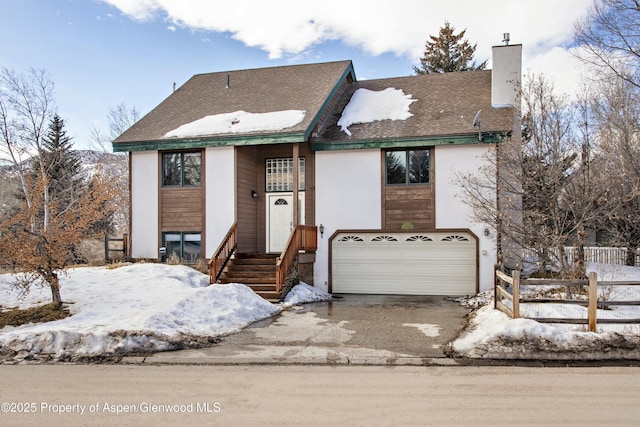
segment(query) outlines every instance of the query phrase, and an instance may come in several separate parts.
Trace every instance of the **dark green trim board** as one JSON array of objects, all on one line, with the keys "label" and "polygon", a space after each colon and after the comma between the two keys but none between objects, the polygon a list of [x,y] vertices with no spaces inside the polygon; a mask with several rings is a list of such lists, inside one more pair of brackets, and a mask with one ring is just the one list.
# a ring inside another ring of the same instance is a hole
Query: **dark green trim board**
[{"label": "dark green trim board", "polygon": [[407,138],[362,140],[354,141],[350,140],[334,141],[312,142],[311,147],[312,151],[350,150],[361,149],[390,148],[399,148],[426,147],[448,145],[472,145],[492,143],[497,143],[504,139],[507,135],[503,133],[483,133],[483,141],[479,142],[477,134],[467,135],[461,135],[446,137],[441,136],[436,137]]},{"label": "dark green trim board", "polygon": [[306,142],[304,133],[293,133],[289,134],[267,135],[263,134],[252,136],[247,135],[217,138],[213,139],[209,138],[181,139],[170,139],[150,141],[145,141],[125,142],[112,144],[114,152],[151,151],[176,150],[183,150],[213,147],[236,146],[263,145],[269,145]]},{"label": "dark green trim board", "polygon": [[336,95],[345,79],[350,75],[353,81],[356,81],[355,71],[351,62],[349,66],[345,71],[336,84],[329,95],[325,99],[323,104],[316,114],[312,119],[309,126],[305,132],[305,141],[309,138],[320,119],[324,113],[326,109]]},{"label": "dark green trim board", "polygon": [[136,141],[112,143],[113,152],[152,151],[196,149],[200,148],[232,146],[265,145],[307,142],[310,136],[333,99],[338,93],[343,82],[350,76],[355,82],[355,73],[352,62],[350,62],[315,115],[304,130],[290,133],[226,135],[195,138],[172,138],[144,141]]}]

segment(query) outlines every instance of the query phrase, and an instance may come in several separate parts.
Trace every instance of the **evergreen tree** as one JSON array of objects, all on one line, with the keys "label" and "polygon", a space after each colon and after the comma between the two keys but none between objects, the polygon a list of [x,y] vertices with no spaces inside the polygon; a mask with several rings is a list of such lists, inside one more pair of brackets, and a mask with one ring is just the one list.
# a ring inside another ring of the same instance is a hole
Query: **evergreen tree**
[{"label": "evergreen tree", "polygon": [[471,45],[468,40],[464,39],[466,29],[455,35],[455,28],[450,23],[445,21],[445,26],[441,28],[438,36],[430,36],[430,40],[426,42],[424,55],[420,60],[420,67],[413,66],[416,75],[431,74],[459,71],[480,70],[485,69],[487,61],[477,64],[473,58],[476,50],[477,44]]},{"label": "evergreen tree", "polygon": [[48,183],[50,200],[54,200],[63,205],[69,205],[77,198],[82,187],[81,167],[82,167],[80,159],[76,155],[73,149],[73,141],[66,133],[64,126],[64,121],[56,114],[50,121],[47,132],[42,141],[42,151],[40,157],[34,164],[34,172],[39,174],[41,161]]}]

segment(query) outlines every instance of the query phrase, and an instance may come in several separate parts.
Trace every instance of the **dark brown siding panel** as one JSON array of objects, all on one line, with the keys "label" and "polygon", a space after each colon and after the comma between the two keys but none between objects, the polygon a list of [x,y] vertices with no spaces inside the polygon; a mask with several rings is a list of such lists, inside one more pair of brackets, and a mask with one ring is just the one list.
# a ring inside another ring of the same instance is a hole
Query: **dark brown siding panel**
[{"label": "dark brown siding panel", "polygon": [[260,200],[252,198],[252,191],[256,191],[260,193],[258,185],[257,147],[236,147],[237,204],[236,209],[237,214],[238,234],[238,251],[244,253],[259,252],[258,245],[258,212]]},{"label": "dark brown siding panel", "polygon": [[203,187],[194,187],[192,188],[161,188],[160,198],[161,210],[161,231],[203,231]]},{"label": "dark brown siding panel", "polygon": [[433,211],[433,191],[432,186],[386,186],[384,192],[384,200],[385,210],[384,215],[385,221],[384,228],[390,230],[401,230],[403,224],[412,224],[414,229],[424,230],[433,229],[435,225]]}]

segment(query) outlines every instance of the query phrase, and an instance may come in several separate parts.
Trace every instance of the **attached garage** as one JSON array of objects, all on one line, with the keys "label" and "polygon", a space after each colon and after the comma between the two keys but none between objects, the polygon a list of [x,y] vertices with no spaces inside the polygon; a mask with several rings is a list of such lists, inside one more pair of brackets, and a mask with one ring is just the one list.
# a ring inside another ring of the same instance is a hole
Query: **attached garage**
[{"label": "attached garage", "polygon": [[331,292],[337,293],[431,295],[463,296],[477,293],[478,283],[478,258],[477,237],[467,230],[449,230],[432,232],[407,232],[397,233],[361,231],[353,232],[345,231],[334,234],[331,241]]}]

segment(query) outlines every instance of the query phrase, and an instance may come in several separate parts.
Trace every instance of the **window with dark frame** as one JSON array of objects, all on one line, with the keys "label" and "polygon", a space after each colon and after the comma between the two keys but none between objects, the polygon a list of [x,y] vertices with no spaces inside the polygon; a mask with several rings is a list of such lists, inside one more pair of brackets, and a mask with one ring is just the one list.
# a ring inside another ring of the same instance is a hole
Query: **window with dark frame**
[{"label": "window with dark frame", "polygon": [[197,232],[164,232],[162,235],[163,245],[166,249],[166,257],[168,258],[174,255],[180,259],[188,263],[195,263],[202,258],[201,233]]},{"label": "window with dark frame", "polygon": [[202,154],[199,150],[198,152],[168,152],[162,154],[162,186],[200,186],[202,181]]},{"label": "window with dark frame", "polygon": [[400,185],[429,184],[430,180],[430,153],[429,149],[413,149],[409,150],[399,150],[387,151],[385,155],[386,161],[386,185]]}]

